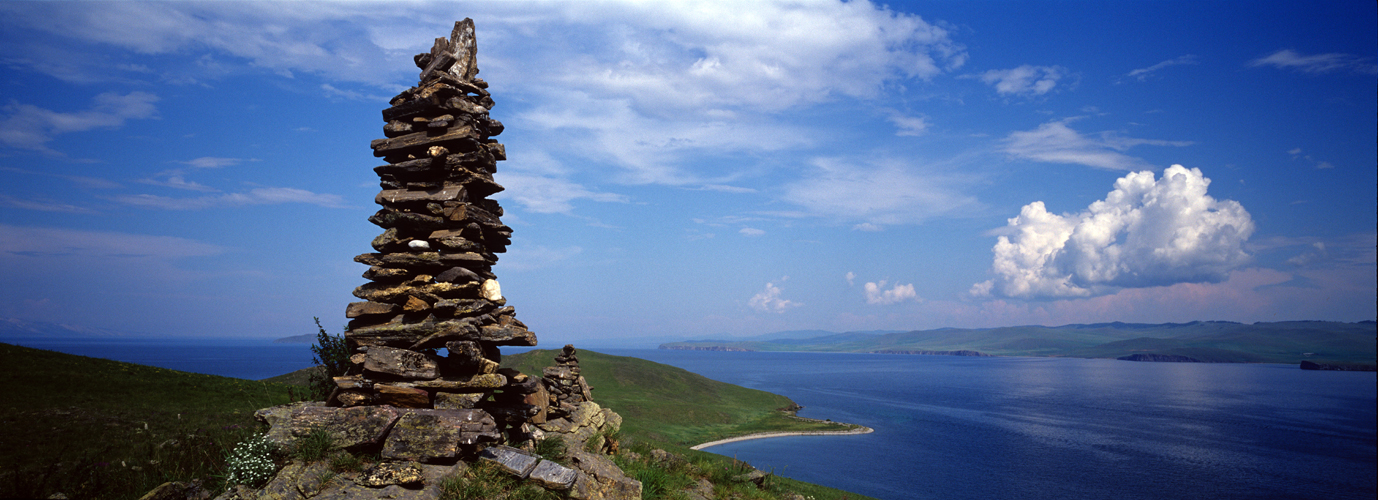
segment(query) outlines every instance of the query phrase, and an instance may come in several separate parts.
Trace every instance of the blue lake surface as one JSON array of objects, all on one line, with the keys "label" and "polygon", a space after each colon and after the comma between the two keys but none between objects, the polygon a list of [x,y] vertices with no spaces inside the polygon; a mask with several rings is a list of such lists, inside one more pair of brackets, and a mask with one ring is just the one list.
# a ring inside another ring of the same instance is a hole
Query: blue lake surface
[{"label": "blue lake surface", "polygon": [[85,356],[101,358],[190,372],[256,380],[281,375],[312,366],[311,344],[289,343],[275,343],[270,339],[65,339],[0,337],[0,342]]},{"label": "blue lake surface", "polygon": [[[805,406],[801,416],[862,424],[877,430],[867,435],[761,439],[718,446],[706,450],[738,458],[766,471],[888,500],[936,498],[1100,499],[1221,498],[1374,498],[1378,491],[1378,378],[1374,373],[1301,371],[1294,365],[1161,363],[1055,358],[974,358],[943,356],[595,349],[610,354],[637,357],[684,368],[714,379],[784,395]],[[7,343],[201,373],[259,380],[310,366],[311,355],[307,344],[275,344],[268,340],[65,340],[8,338]],[[525,350],[505,347],[506,354]]]},{"label": "blue lake surface", "polygon": [[1374,373],[1301,371],[1294,365],[1158,363],[1056,358],[1002,358],[812,353],[756,353],[610,349],[603,352],[637,357],[684,368],[717,380],[786,395],[805,407],[800,416],[863,424],[877,430],[867,435],[760,439],[712,447],[708,451],[744,460],[763,470],[884,499],[961,498],[1082,499],[1241,498],[1374,498],[1378,479],[1375,440],[1378,429],[1378,380]]}]

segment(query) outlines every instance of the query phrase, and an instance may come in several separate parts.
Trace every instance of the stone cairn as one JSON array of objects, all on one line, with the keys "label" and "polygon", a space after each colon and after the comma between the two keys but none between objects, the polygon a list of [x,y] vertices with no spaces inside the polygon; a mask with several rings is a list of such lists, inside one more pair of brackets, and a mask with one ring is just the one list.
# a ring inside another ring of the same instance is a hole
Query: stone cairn
[{"label": "stone cairn", "polygon": [[[374,200],[383,208],[368,219],[385,230],[371,243],[376,252],[359,255],[354,260],[371,267],[362,275],[370,281],[353,291],[362,301],[347,305],[346,345],[353,353],[348,374],[334,378],[336,387],[325,403],[298,403],[259,410],[254,416],[270,426],[267,439],[289,450],[303,437],[325,430],[337,446],[352,451],[376,452],[383,461],[348,484],[329,483],[323,464],[293,464],[285,468],[257,493],[242,486],[225,493],[218,500],[269,496],[295,499],[306,488],[369,488],[364,497],[429,499],[438,497],[440,481],[476,459],[495,463],[510,473],[576,500],[640,498],[641,485],[601,454],[583,449],[607,450],[603,437],[620,429],[621,417],[591,401],[590,388],[580,375],[574,348],[568,345],[539,379],[500,366],[500,346],[536,346],[537,339],[507,306],[491,268],[510,242],[511,228],[501,223],[502,207],[487,197],[504,189],[491,176],[505,156],[504,146],[491,138],[501,133],[504,125],[488,116],[494,102],[478,74],[473,20],[457,21],[449,39],[437,38],[431,50],[414,58],[421,71],[419,84],[400,93],[383,112],[385,138],[372,141],[372,150],[388,164],[376,167],[382,190]],[[568,443],[570,468],[533,454],[536,440],[556,436]]]},{"label": "stone cairn", "polygon": [[[393,98],[383,113],[385,138],[372,141],[373,154],[389,163],[376,168],[382,189],[374,201],[383,207],[368,219],[385,230],[371,243],[376,252],[356,256],[355,261],[371,266],[363,276],[373,282],[356,288],[353,295],[366,301],[348,304],[346,343],[355,350],[353,375],[336,378],[338,388],[332,400],[343,406],[381,404],[409,408],[466,409],[481,407],[515,434],[536,410],[524,401],[540,382],[515,372],[499,373],[500,345],[535,346],[536,338],[506,304],[491,268],[510,242],[511,228],[501,223],[502,207],[487,197],[504,189],[492,180],[497,161],[506,159],[504,146],[491,138],[501,133],[504,126],[488,114],[495,104],[478,74],[473,22],[467,19],[456,24],[450,39],[437,38],[430,52],[416,55],[415,62],[421,70],[420,83]],[[449,353],[443,358],[434,353],[442,346]]]}]

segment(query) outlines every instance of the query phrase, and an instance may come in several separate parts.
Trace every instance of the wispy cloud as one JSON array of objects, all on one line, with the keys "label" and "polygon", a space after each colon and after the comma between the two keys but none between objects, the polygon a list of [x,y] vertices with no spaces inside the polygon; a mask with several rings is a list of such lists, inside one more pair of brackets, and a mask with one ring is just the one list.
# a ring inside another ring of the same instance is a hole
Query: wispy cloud
[{"label": "wispy cloud", "polygon": [[1284,49],[1264,57],[1253,60],[1249,63],[1250,67],[1270,66],[1277,68],[1315,74],[1343,71],[1369,75],[1378,74],[1378,65],[1369,58],[1361,57],[1349,54],[1333,53],[1310,55],[1305,55],[1289,49]]},{"label": "wispy cloud", "polygon": [[226,250],[222,247],[177,237],[143,235],[113,232],[75,230],[44,227],[24,227],[0,224],[0,254],[6,254],[6,260],[19,257],[38,258],[64,258],[98,262],[102,259],[139,259],[157,261],[180,258],[218,255]]},{"label": "wispy cloud", "polygon": [[746,236],[751,237],[761,236],[765,234],[765,231],[757,228],[744,227],[739,230],[739,234]]},{"label": "wispy cloud", "polygon": [[245,161],[259,161],[256,159],[250,159],[215,157],[201,157],[181,162],[180,163],[196,168],[207,169],[219,168],[236,165]]},{"label": "wispy cloud", "polygon": [[1177,58],[1160,62],[1151,66],[1130,71],[1125,77],[1135,79],[1141,82],[1145,81],[1156,72],[1164,68],[1179,65],[1194,65],[1199,63],[1195,55],[1188,54]]},{"label": "wispy cloud", "polygon": [[813,168],[805,173],[803,178],[784,186],[783,200],[804,208],[804,215],[845,222],[858,222],[857,229],[876,230],[880,225],[918,223],[933,217],[972,210],[980,205],[975,198],[963,192],[962,188],[969,180],[896,160],[876,160],[866,163],[856,163],[843,159],[819,158],[812,161]]},{"label": "wispy cloud", "polygon": [[152,93],[136,91],[123,95],[112,93],[103,93],[94,97],[91,109],[74,112],[58,112],[13,101],[3,107],[6,117],[0,121],[0,142],[9,147],[54,153],[47,145],[56,135],[102,128],[117,128],[123,126],[127,120],[157,118],[157,110],[155,104],[160,99]]},{"label": "wispy cloud", "polygon": [[906,116],[898,113],[894,113],[889,117],[889,121],[895,125],[897,129],[895,135],[904,137],[905,136],[915,137],[925,134],[930,125],[927,121],[926,117],[920,116],[916,117]]},{"label": "wispy cloud", "polygon": [[119,196],[113,198],[114,201],[135,206],[173,210],[194,210],[221,207],[293,203],[300,203],[316,205],[328,208],[344,208],[348,206],[339,195],[322,194],[300,189],[280,187],[267,187],[254,189],[240,193],[228,193],[220,195],[191,198],[175,198],[146,194]]},{"label": "wispy cloud", "polygon": [[1123,153],[1130,148],[1141,145],[1166,146],[1187,146],[1193,144],[1188,141],[1177,141],[1142,139],[1123,137],[1113,132],[1102,132],[1093,136],[1082,135],[1067,125],[1072,119],[1044,123],[1034,130],[1012,132],[1004,141],[1003,151],[1015,157],[1041,162],[1075,164],[1110,170],[1129,170],[1152,167],[1143,160]]},{"label": "wispy cloud", "polygon": [[0,194],[0,205],[29,210],[52,212],[80,214],[86,214],[95,213],[93,209],[50,200],[21,199],[6,195]]}]

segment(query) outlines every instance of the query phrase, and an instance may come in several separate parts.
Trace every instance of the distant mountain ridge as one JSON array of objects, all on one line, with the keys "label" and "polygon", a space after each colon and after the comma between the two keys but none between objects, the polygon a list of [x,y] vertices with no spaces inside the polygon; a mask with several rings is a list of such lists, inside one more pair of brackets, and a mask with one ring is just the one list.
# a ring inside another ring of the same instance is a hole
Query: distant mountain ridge
[{"label": "distant mountain ridge", "polygon": [[1171,359],[1186,358],[1206,362],[1298,363],[1303,360],[1374,364],[1377,356],[1378,323],[1367,321],[1352,323],[1321,321],[1290,321],[1248,324],[1224,321],[1197,321],[1188,323],[1143,324],[1122,322],[1066,325],[1052,327],[1033,325],[977,329],[947,328],[884,333],[807,331],[821,334],[810,338],[785,338],[777,333],[762,337],[776,337],[766,340],[715,341],[689,341],[662,344],[659,348],[730,351],[802,351],[825,352],[927,352],[931,353],[971,351],[1000,356],[1045,356],[1099,358],[1117,358],[1140,355],[1139,359]]}]

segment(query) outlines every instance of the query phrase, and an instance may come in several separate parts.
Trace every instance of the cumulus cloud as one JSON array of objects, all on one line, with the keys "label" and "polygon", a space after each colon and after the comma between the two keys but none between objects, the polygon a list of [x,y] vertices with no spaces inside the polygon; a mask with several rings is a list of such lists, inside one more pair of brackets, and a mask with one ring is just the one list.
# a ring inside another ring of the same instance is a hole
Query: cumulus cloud
[{"label": "cumulus cloud", "polygon": [[1174,59],[1163,61],[1148,67],[1132,70],[1125,77],[1135,79],[1141,82],[1147,81],[1150,76],[1157,71],[1167,67],[1179,65],[1191,65],[1198,64],[1197,57],[1189,54]]},{"label": "cumulus cloud", "polygon": [[887,282],[885,279],[878,282],[868,282],[864,284],[864,290],[868,304],[877,305],[888,305],[906,301],[921,301],[912,284],[907,284],[903,285],[896,283],[889,290],[885,289]]},{"label": "cumulus cloud", "polygon": [[1102,132],[1092,135],[1084,135],[1067,126],[1070,119],[1043,123],[1036,130],[1012,132],[1004,141],[1003,151],[1017,158],[1049,163],[1076,164],[1110,170],[1127,170],[1152,167],[1140,158],[1127,155],[1125,151],[1140,145],[1167,146],[1187,146],[1193,144],[1188,141],[1176,141],[1141,139],[1123,137],[1113,132]]},{"label": "cumulus cloud", "polygon": [[58,112],[12,101],[3,107],[7,117],[0,121],[0,142],[9,147],[48,152],[53,152],[46,146],[56,135],[102,128],[118,128],[131,119],[157,118],[156,102],[160,99],[154,94],[137,91],[122,95],[115,93],[103,93],[96,96],[90,109],[76,112]]},{"label": "cumulus cloud", "polygon": [[[781,298],[782,289],[769,282],[765,285],[764,290],[756,294],[748,301],[748,305],[754,309],[763,312],[783,313],[789,309],[801,306],[804,304]],[[788,278],[782,278],[783,281]]]},{"label": "cumulus cloud", "polygon": [[1369,75],[1378,74],[1378,64],[1374,64],[1371,59],[1348,54],[1336,53],[1305,55],[1292,50],[1280,50],[1267,56],[1253,60],[1248,65],[1252,67],[1270,66],[1280,69],[1285,69],[1314,74],[1327,73],[1339,71],[1346,71]]},{"label": "cumulus cloud", "polygon": [[981,74],[979,78],[982,82],[992,86],[1000,95],[1029,97],[1045,95],[1055,89],[1059,80],[1068,75],[1067,69],[1059,66],[1044,66],[1022,65],[1015,68],[1003,70],[990,70]]},{"label": "cumulus cloud", "polygon": [[1151,171],[1133,172],[1116,181],[1115,189],[1080,213],[1059,215],[1048,212],[1041,201],[1023,206],[1019,216],[1011,219],[993,249],[992,280],[974,285],[970,293],[980,296],[996,294],[1016,298],[1047,298],[1101,295],[1119,288],[1152,287],[1187,282],[1221,282],[1230,271],[1250,261],[1242,246],[1255,229],[1249,213],[1236,201],[1215,199],[1206,193],[1210,182],[1199,170],[1173,165],[1157,181]]}]

